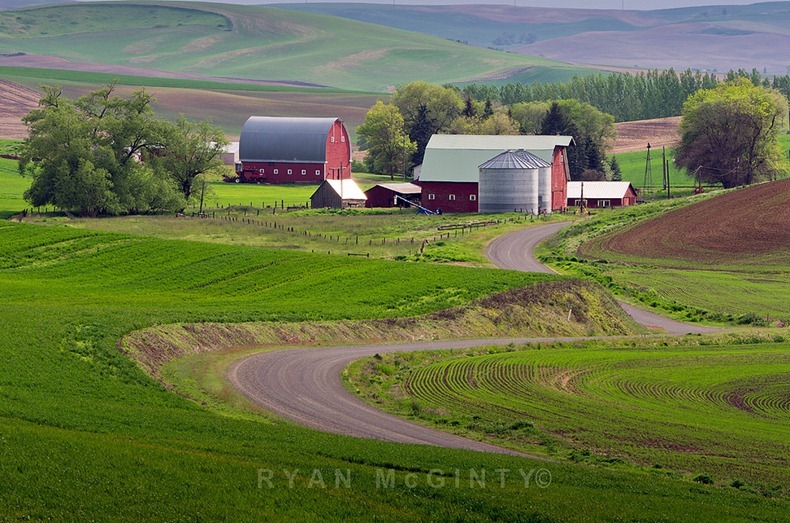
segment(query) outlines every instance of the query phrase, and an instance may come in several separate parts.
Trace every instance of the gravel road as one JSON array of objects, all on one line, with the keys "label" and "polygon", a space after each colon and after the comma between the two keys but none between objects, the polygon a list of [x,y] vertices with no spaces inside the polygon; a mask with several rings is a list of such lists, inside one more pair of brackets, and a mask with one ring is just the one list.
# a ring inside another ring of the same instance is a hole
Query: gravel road
[{"label": "gravel road", "polygon": [[[278,415],[314,429],[352,436],[398,442],[424,444],[489,452],[512,454],[519,453],[485,443],[438,431],[383,412],[365,403],[346,390],[340,380],[341,372],[351,361],[378,353],[465,348],[490,344],[494,345],[557,340],[590,339],[586,338],[499,338],[492,339],[460,340],[344,347],[295,349],[258,353],[237,361],[229,370],[228,378],[239,391],[251,400]],[[488,254],[492,261],[501,268],[537,272],[552,272],[533,257],[532,250],[536,243],[560,230],[568,223],[553,223],[522,230],[498,238],[491,243]],[[629,314],[637,320],[674,334],[690,332],[708,332],[704,328],[684,325],[623,303]]]}]

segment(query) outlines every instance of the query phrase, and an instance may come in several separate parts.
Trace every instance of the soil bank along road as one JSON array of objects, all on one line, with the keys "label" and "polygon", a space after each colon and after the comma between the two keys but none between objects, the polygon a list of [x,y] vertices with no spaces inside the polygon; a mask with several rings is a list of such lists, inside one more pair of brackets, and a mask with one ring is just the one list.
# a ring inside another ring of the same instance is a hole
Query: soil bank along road
[{"label": "soil bank along road", "polygon": [[[454,448],[513,454],[519,453],[489,444],[438,431],[381,411],[365,403],[345,389],[339,378],[344,367],[354,360],[387,352],[406,352],[423,350],[459,349],[487,345],[502,345],[512,343],[563,341],[588,338],[499,338],[490,339],[458,340],[344,347],[295,349],[258,353],[240,360],[229,369],[228,378],[237,390],[259,405],[283,417],[314,429],[352,436],[406,443],[426,444]],[[554,234],[568,223],[554,223],[508,234],[492,242],[488,252],[493,262],[502,268],[544,272],[551,271],[532,257],[532,249],[537,242]],[[650,325],[660,326],[671,333],[701,332],[699,327],[685,325],[633,308],[648,315]],[[633,315],[638,321],[645,318]]]}]

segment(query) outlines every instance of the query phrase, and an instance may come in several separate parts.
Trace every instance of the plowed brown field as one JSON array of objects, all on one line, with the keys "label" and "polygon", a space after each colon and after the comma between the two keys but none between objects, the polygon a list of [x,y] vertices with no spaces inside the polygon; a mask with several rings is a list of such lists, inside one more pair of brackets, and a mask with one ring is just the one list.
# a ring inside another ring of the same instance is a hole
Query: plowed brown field
[{"label": "plowed brown field", "polygon": [[644,151],[648,143],[653,147],[674,147],[680,142],[679,124],[682,117],[671,117],[666,118],[616,123],[615,125],[618,135],[616,142],[613,147],[612,152],[616,154],[625,152]]},{"label": "plowed brown field", "polygon": [[23,139],[27,137],[27,129],[21,120],[29,111],[37,106],[40,96],[36,91],[0,78],[0,138],[11,139]]},{"label": "plowed brown field", "polygon": [[749,255],[759,255],[790,250],[790,178],[753,186],[732,192],[668,213],[661,217],[646,222],[602,242],[601,248],[607,251],[654,258],[667,258],[709,262],[726,262],[728,258],[743,258]]}]

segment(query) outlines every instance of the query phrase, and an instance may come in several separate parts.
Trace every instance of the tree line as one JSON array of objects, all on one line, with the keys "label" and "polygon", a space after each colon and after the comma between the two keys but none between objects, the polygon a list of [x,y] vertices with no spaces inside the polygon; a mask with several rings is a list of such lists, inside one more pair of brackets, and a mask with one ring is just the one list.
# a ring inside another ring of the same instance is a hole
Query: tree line
[{"label": "tree line", "polygon": [[[616,138],[613,116],[590,103],[576,99],[553,99],[546,101],[519,101],[509,104],[487,97],[484,101],[476,99],[455,86],[442,86],[420,81],[398,86],[388,102],[378,101],[367,114],[364,124],[357,128],[360,148],[367,151],[366,166],[370,173],[405,173],[409,166],[422,163],[428,141],[433,134],[529,135],[561,135],[574,137],[574,144],[567,150],[571,180],[619,180],[620,174],[616,159],[607,157],[608,150]],[[778,136],[788,112],[787,97],[781,89],[768,86],[755,75],[741,71],[732,73],[729,80],[720,82],[709,76],[696,75],[688,72],[678,76],[671,72],[647,75],[656,83],[673,84],[672,77],[693,93],[683,98],[671,89],[666,90],[664,99],[679,105],[678,115],[682,114],[681,143],[677,150],[676,164],[689,170],[703,181],[731,187],[784,176],[788,173],[788,163],[779,147]],[[608,85],[624,85],[634,78],[625,74],[588,79],[592,82],[599,80]],[[617,104],[634,105],[644,100],[642,95],[633,94],[634,100],[629,102],[627,93],[618,98]],[[774,79],[779,85],[790,77]],[[566,96],[570,93],[556,92],[556,96]]]},{"label": "tree line", "polygon": [[386,174],[405,173],[411,165],[421,165],[428,142],[433,134],[517,135],[522,134],[564,135],[573,137],[576,146],[568,149],[571,179],[603,179],[611,175],[611,166],[606,153],[616,137],[613,117],[586,103],[571,99],[548,102],[520,102],[508,106],[491,100],[480,101],[464,96],[459,88],[416,81],[398,87],[387,103],[380,100],[366,114],[365,122],[357,128],[358,142],[361,149],[367,151],[365,168],[370,172]]},{"label": "tree line", "polygon": [[[500,86],[481,84],[469,84],[462,88],[463,95],[473,100],[498,102],[505,105],[567,99],[575,99],[589,104],[614,117],[616,121],[630,121],[682,115],[684,101],[701,89],[713,89],[721,82],[715,73],[704,73],[688,69],[679,73],[671,69],[663,71],[656,70],[632,74],[598,74],[586,76],[576,76],[566,82],[524,84],[520,83],[511,83]],[[773,88],[790,98],[790,75],[776,76],[771,79],[764,77],[755,68],[750,72],[743,70],[727,72],[723,81],[731,82],[739,78],[749,79],[753,85]]]}]

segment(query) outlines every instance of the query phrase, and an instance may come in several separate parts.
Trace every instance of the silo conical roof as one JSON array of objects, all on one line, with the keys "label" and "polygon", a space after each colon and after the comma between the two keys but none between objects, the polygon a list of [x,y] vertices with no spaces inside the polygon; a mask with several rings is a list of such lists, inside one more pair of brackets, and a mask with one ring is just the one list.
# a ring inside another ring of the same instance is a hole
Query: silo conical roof
[{"label": "silo conical roof", "polygon": [[519,149],[514,152],[523,159],[529,166],[528,168],[536,169],[543,168],[551,167],[551,163],[550,163],[530,152],[523,149]]},{"label": "silo conical roof", "polygon": [[[518,151],[506,150],[480,165],[478,169],[535,169],[539,167],[531,165],[528,159],[523,157]],[[527,152],[522,150],[521,152]]]}]

